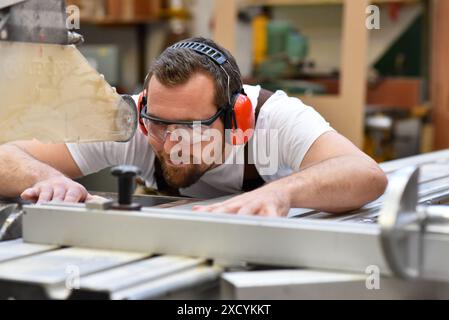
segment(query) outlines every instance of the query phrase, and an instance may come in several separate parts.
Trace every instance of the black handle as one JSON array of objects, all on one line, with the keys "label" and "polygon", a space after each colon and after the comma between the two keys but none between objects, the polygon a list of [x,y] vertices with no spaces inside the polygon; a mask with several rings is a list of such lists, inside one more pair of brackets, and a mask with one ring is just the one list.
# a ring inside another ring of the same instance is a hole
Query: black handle
[{"label": "black handle", "polygon": [[118,187],[119,191],[118,196],[118,204],[121,205],[127,206],[132,204],[132,196],[134,192],[135,186],[135,179],[137,175],[141,174],[141,170],[138,167],[130,165],[121,165],[115,167],[111,169],[111,175],[118,177]]}]

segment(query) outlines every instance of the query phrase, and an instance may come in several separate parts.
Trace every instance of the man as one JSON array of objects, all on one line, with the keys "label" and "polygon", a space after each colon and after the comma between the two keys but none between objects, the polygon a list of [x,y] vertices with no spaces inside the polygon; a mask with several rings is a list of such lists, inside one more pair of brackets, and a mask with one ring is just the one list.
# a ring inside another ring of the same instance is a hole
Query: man
[{"label": "man", "polygon": [[[24,199],[41,202],[52,200],[82,202],[92,198],[85,188],[72,180],[108,167],[120,164],[132,164],[140,167],[147,185],[161,188],[165,185],[179,191],[181,195],[205,198],[239,194],[225,201],[208,206],[197,206],[193,210],[209,212],[222,212],[248,215],[285,216],[291,207],[303,207],[338,213],[358,208],[377,198],[384,192],[387,182],[385,175],[375,162],[337,132],[313,109],[279,91],[271,95],[257,86],[243,86],[239,69],[231,54],[210,40],[194,37],[165,50],[152,65],[146,81],[141,109],[141,128],[128,143],[104,142],[100,143],[44,145],[36,141],[20,141],[0,146],[0,196],[20,196]],[[233,138],[224,131],[241,126],[229,115],[237,97],[251,101],[251,114],[257,113],[254,137],[245,145],[233,145]],[[246,164],[234,160],[246,153],[255,155],[254,164],[249,164],[250,155],[245,157]],[[261,154],[269,155],[268,170],[257,157]],[[272,140],[269,147],[257,137],[268,136]],[[194,49],[199,45],[207,49],[206,53]],[[220,132],[219,136],[205,134],[209,131]],[[195,132],[199,132],[200,140],[194,141]],[[244,149],[258,150],[250,153]],[[253,190],[243,194],[242,190]],[[267,182],[252,184],[248,182]]]}]

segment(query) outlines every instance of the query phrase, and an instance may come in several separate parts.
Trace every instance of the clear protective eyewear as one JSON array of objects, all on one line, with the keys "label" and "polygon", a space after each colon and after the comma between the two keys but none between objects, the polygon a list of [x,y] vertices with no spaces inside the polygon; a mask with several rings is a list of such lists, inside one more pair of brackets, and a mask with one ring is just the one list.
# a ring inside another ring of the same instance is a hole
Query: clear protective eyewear
[{"label": "clear protective eyewear", "polygon": [[147,105],[145,105],[141,111],[140,117],[142,118],[144,125],[147,130],[149,135],[159,142],[164,143],[169,134],[172,141],[186,142],[187,139],[190,144],[198,143],[204,141],[209,141],[210,126],[224,113],[225,108],[220,108],[217,113],[212,116],[211,118],[203,120],[187,121],[181,120],[177,121],[164,119],[156,117],[147,113]]}]

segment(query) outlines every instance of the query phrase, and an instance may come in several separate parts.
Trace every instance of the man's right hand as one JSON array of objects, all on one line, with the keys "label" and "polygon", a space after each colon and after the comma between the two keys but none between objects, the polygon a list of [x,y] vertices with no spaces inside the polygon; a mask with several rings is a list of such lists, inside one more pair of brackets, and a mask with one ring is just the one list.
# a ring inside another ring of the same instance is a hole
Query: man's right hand
[{"label": "man's right hand", "polygon": [[40,181],[33,186],[23,191],[20,197],[25,200],[39,203],[51,201],[61,201],[75,203],[90,200],[92,197],[82,185],[65,176],[61,175]]}]

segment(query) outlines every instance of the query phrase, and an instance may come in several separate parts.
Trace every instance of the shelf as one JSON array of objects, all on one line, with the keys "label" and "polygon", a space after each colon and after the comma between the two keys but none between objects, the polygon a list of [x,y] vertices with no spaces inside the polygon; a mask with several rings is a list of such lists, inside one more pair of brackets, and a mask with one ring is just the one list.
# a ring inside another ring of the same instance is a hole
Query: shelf
[{"label": "shelf", "polygon": [[90,24],[88,25],[107,26],[122,26],[131,25],[146,24],[162,22],[166,21],[167,20],[155,17],[154,18],[148,17],[143,18],[124,19],[118,18],[87,18],[81,19],[81,23]]},{"label": "shelf", "polygon": [[[343,0],[242,0],[238,2],[240,7],[251,6],[274,6],[295,5],[332,5],[343,4]],[[372,2],[373,4],[392,3],[416,3],[421,1],[419,0],[373,0]]]}]

